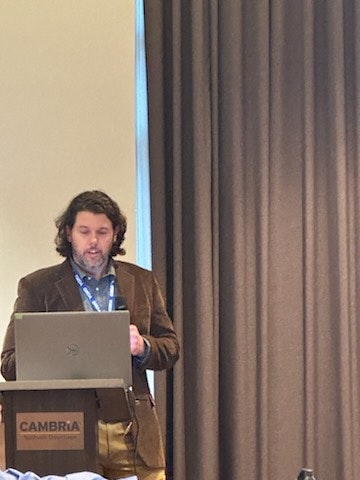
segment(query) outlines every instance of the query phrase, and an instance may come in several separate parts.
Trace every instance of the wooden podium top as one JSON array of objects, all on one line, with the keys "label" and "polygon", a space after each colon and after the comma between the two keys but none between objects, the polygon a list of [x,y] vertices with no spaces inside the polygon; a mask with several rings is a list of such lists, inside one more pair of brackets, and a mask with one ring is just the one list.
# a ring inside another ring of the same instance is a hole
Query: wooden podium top
[{"label": "wooden podium top", "polygon": [[127,388],[122,379],[61,379],[59,380],[34,380],[8,381],[0,382],[0,392],[23,390],[61,390],[84,389],[110,389]]},{"label": "wooden podium top", "polygon": [[83,390],[93,390],[98,406],[97,412],[99,418],[105,421],[126,421],[133,416],[134,398],[133,393],[129,387],[125,385],[122,379],[59,379],[57,380],[34,380],[10,381],[0,382],[0,405],[2,402],[2,398],[6,395],[12,395],[31,394],[31,392],[43,392],[66,391],[70,394],[72,390],[76,391]]}]

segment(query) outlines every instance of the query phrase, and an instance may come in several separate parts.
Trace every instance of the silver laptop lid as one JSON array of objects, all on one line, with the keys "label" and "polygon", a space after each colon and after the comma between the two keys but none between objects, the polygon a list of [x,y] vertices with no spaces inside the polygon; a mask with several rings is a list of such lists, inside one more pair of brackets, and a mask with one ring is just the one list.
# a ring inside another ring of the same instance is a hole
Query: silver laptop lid
[{"label": "silver laptop lid", "polygon": [[107,312],[56,312],[22,313],[15,314],[15,351],[17,380],[79,379],[102,379],[107,378],[122,379],[125,386],[132,386],[131,360],[129,331],[130,315],[128,310]]}]

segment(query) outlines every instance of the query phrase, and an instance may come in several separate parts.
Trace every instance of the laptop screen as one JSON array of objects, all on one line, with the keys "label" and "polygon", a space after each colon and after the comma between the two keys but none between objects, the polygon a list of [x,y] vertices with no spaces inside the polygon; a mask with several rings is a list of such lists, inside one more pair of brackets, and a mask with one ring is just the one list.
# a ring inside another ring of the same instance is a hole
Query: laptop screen
[{"label": "laptop screen", "polygon": [[128,310],[105,312],[88,312],[84,311],[70,312],[56,312],[22,313],[15,314],[15,351],[17,380],[83,379],[122,379],[125,386],[132,386],[131,360],[129,331],[130,315]]}]

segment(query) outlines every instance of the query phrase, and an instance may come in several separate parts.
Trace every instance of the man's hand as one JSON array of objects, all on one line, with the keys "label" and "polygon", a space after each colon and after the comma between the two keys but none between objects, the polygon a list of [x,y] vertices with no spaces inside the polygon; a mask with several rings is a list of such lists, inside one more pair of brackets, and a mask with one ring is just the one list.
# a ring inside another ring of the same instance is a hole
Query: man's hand
[{"label": "man's hand", "polygon": [[134,356],[141,356],[143,355],[145,350],[144,341],[143,337],[140,334],[137,327],[131,323],[130,328],[130,344],[131,354]]}]

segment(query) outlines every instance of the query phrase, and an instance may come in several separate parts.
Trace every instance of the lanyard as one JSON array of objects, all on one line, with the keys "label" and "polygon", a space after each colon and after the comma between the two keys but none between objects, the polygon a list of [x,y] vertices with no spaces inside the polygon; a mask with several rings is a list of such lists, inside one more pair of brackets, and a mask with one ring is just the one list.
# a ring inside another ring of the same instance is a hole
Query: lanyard
[{"label": "lanyard", "polygon": [[[99,305],[94,296],[84,283],[80,277],[77,272],[74,272],[75,278],[78,284],[86,296],[90,303],[93,309],[94,310],[100,312],[101,310]],[[108,311],[112,311],[114,306],[115,290],[115,279],[112,279],[110,283],[109,290]]]}]

